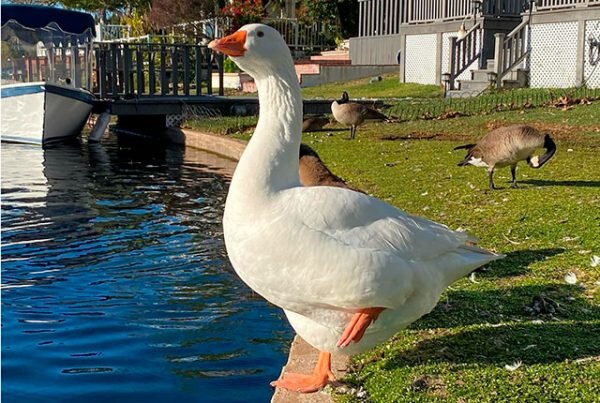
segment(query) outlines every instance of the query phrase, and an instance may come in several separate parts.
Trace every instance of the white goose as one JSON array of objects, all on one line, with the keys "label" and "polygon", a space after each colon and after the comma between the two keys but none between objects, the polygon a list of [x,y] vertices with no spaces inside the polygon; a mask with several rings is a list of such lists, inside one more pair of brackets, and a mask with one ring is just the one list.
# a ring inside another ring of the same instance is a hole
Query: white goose
[{"label": "white goose", "polygon": [[471,245],[474,240],[466,234],[422,218],[409,215],[373,197],[347,189],[336,187],[301,187],[298,158],[302,125],[302,100],[293,62],[287,45],[275,29],[261,24],[249,24],[231,35],[211,42],[208,47],[230,56],[235,63],[255,79],[259,92],[260,116],[253,136],[241,158],[231,182],[223,220],[226,247],[233,266],[243,281],[273,304],[283,308],[295,332],[322,352],[312,375],[286,374],[271,385],[304,392],[316,391],[331,380],[330,363],[331,351],[352,355],[366,350],[385,340],[433,309],[444,289],[451,283],[490,261],[502,257]]}]

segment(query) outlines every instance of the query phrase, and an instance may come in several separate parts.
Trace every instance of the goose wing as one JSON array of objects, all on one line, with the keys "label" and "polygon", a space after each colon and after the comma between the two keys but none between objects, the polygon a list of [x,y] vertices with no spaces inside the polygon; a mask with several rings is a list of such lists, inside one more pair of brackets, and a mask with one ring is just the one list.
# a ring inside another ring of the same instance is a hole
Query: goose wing
[{"label": "goose wing", "polygon": [[[445,287],[455,280],[498,256],[467,244],[471,238],[466,233],[453,231],[443,225],[405,213],[375,198],[346,189],[327,187],[294,188],[284,192],[281,206],[286,206],[288,217],[301,224],[297,225],[289,251],[284,245],[279,253],[296,257],[296,282],[301,283],[305,279],[312,279],[310,290],[297,289],[294,297],[298,302],[323,304],[344,309],[376,306],[392,308],[400,306],[417,291],[439,295]],[[307,247],[312,253],[301,253]]]}]

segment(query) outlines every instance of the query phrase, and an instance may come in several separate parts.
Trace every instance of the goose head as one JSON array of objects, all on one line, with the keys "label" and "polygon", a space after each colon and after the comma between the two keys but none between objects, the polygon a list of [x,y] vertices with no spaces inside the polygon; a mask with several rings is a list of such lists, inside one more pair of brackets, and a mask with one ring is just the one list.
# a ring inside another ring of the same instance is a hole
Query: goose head
[{"label": "goose head", "polygon": [[289,49],[287,45],[278,31],[271,27],[263,24],[249,24],[242,27],[233,34],[211,41],[208,45],[209,48],[227,55],[243,70],[249,74],[255,79],[259,79],[275,75],[280,76],[288,74],[291,68],[293,71],[293,63]]},{"label": "goose head", "polygon": [[349,96],[347,92],[345,91],[343,91],[341,98],[338,100],[337,101],[338,104],[343,104],[348,102],[349,100]]}]

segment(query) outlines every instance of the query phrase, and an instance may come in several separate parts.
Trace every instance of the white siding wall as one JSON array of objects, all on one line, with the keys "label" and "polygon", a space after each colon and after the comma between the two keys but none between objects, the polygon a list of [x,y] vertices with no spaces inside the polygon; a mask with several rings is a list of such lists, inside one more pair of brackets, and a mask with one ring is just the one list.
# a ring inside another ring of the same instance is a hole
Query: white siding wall
[{"label": "white siding wall", "polygon": [[411,82],[425,84],[436,84],[436,60],[437,38],[436,34],[426,34],[424,35],[410,35],[406,36],[405,58],[405,82]]},{"label": "white siding wall", "polygon": [[576,86],[577,47],[578,21],[532,25],[531,45],[530,68],[530,86],[536,88],[550,87],[563,88]]},{"label": "white siding wall", "polygon": [[600,20],[591,20],[586,22],[585,34],[584,65],[584,79],[588,87],[596,88],[600,88],[600,62],[594,66],[590,65],[589,50],[589,43],[588,38],[593,38],[600,41]]}]

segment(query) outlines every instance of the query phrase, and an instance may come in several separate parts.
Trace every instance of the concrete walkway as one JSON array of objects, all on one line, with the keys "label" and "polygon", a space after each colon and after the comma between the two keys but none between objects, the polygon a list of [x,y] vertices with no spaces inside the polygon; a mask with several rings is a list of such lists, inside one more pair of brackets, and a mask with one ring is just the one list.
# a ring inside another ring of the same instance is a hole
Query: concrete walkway
[{"label": "concrete walkway", "polygon": [[[311,374],[317,362],[319,351],[311,346],[298,336],[295,336],[291,346],[290,352],[287,364],[283,367],[282,372],[294,372],[306,374]],[[331,395],[323,391],[304,394],[277,388],[271,401],[273,403],[329,403],[333,402]],[[349,358],[341,355],[332,355],[332,371],[337,380],[345,375],[348,367]]]}]

